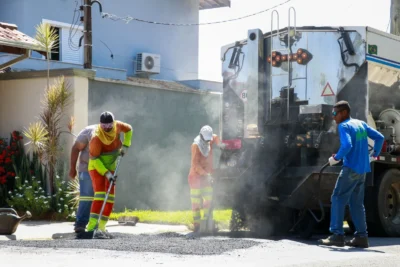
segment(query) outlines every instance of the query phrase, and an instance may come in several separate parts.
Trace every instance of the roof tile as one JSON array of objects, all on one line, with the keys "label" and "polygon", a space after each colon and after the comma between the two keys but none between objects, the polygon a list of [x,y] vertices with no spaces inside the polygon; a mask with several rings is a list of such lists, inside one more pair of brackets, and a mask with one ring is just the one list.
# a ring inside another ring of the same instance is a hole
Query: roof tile
[{"label": "roof tile", "polygon": [[17,30],[17,26],[14,24],[10,24],[2,22],[0,22],[0,45],[2,45],[20,48],[29,49],[40,51],[45,51],[36,40],[29,36]]}]

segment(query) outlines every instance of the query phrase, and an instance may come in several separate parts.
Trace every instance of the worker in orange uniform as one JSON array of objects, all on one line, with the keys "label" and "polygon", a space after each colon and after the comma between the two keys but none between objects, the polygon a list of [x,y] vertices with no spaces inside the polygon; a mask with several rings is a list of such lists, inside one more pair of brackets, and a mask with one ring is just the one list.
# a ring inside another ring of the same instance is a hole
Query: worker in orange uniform
[{"label": "worker in orange uniform", "polygon": [[194,226],[194,232],[196,233],[199,231],[201,218],[200,208],[203,207],[204,215],[204,219],[207,220],[209,210],[212,199],[213,191],[212,185],[213,181],[212,177],[213,167],[213,150],[212,148],[214,144],[219,145],[222,149],[225,145],[221,143],[219,137],[213,133],[213,129],[207,125],[201,128],[199,135],[195,138],[191,148],[191,166],[188,178],[190,189]]},{"label": "worker in orange uniform", "polygon": [[[96,127],[89,145],[89,164],[88,168],[93,185],[94,192],[94,196],[91,208],[90,217],[87,229],[88,232],[94,231],[109,185],[116,167],[116,160],[118,156],[126,154],[128,149],[131,145],[132,131],[131,125],[119,121],[115,121],[112,113],[107,111],[101,114],[100,119],[100,124]],[[113,185],[109,195],[101,218],[99,224],[96,238],[111,238],[105,228],[113,208],[115,195],[115,185]],[[124,133],[124,139],[121,143],[120,136],[120,132]]]}]

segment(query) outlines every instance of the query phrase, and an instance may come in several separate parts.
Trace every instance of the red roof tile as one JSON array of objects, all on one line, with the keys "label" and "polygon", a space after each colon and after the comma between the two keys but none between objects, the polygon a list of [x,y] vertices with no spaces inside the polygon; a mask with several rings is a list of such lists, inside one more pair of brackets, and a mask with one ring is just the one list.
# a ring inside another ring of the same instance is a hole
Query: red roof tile
[{"label": "red roof tile", "polygon": [[0,45],[19,48],[35,50],[36,51],[41,51],[45,52],[45,49],[39,45],[39,44],[36,40],[29,36],[17,30],[17,26],[15,24],[11,24],[0,22]]}]

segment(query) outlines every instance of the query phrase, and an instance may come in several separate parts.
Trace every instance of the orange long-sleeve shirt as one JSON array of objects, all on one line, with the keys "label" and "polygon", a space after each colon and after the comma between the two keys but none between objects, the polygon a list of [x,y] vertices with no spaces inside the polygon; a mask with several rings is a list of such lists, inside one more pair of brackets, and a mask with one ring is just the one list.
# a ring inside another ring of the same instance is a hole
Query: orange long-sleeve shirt
[{"label": "orange long-sleeve shirt", "polygon": [[[109,170],[115,170],[115,159],[119,149],[121,147],[122,143],[119,136],[121,132],[125,134],[133,130],[130,124],[124,123],[120,121],[116,121],[116,137],[111,144],[107,145],[102,142],[98,136],[94,136],[91,140],[89,144],[89,153],[90,157],[89,164],[89,170],[96,170],[102,175]],[[130,136],[128,140],[126,135],[125,135],[123,144],[129,147],[131,143]]]},{"label": "orange long-sleeve shirt", "polygon": [[212,149],[213,144],[220,144],[220,140],[218,136],[214,134],[213,138],[210,142],[210,151],[208,157],[204,157],[201,153],[199,148],[196,144],[192,144],[191,149],[191,167],[189,172],[189,176],[203,176],[213,172],[213,147]]}]

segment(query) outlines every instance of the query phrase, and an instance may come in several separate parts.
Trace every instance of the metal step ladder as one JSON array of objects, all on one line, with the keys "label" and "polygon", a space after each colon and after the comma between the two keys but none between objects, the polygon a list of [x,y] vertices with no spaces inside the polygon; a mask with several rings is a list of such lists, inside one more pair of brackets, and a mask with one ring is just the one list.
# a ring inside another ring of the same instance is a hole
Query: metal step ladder
[{"label": "metal step ladder", "polygon": [[[272,85],[272,81],[274,76],[288,76],[287,97],[287,119],[289,122],[290,100],[290,93],[289,95],[291,84],[291,77],[290,56],[290,51],[291,43],[290,45],[291,39],[290,37],[291,33],[291,12],[293,9],[294,15],[294,36],[296,36],[296,12],[294,7],[290,7],[288,11],[288,31],[287,29],[288,37],[288,44],[287,48],[274,50],[273,41],[275,36],[279,37],[280,34],[279,29],[279,14],[277,10],[273,10],[271,14],[271,29],[270,34],[271,41],[270,50],[271,52],[269,56],[271,56],[270,67],[271,65],[270,79],[270,83],[269,116],[269,120],[271,120],[272,102],[272,92],[273,94]],[[287,54],[288,70],[287,74],[273,74],[273,65],[272,54],[275,52],[286,52]],[[273,34],[274,18],[275,13],[277,17],[277,28],[275,34]]]}]

